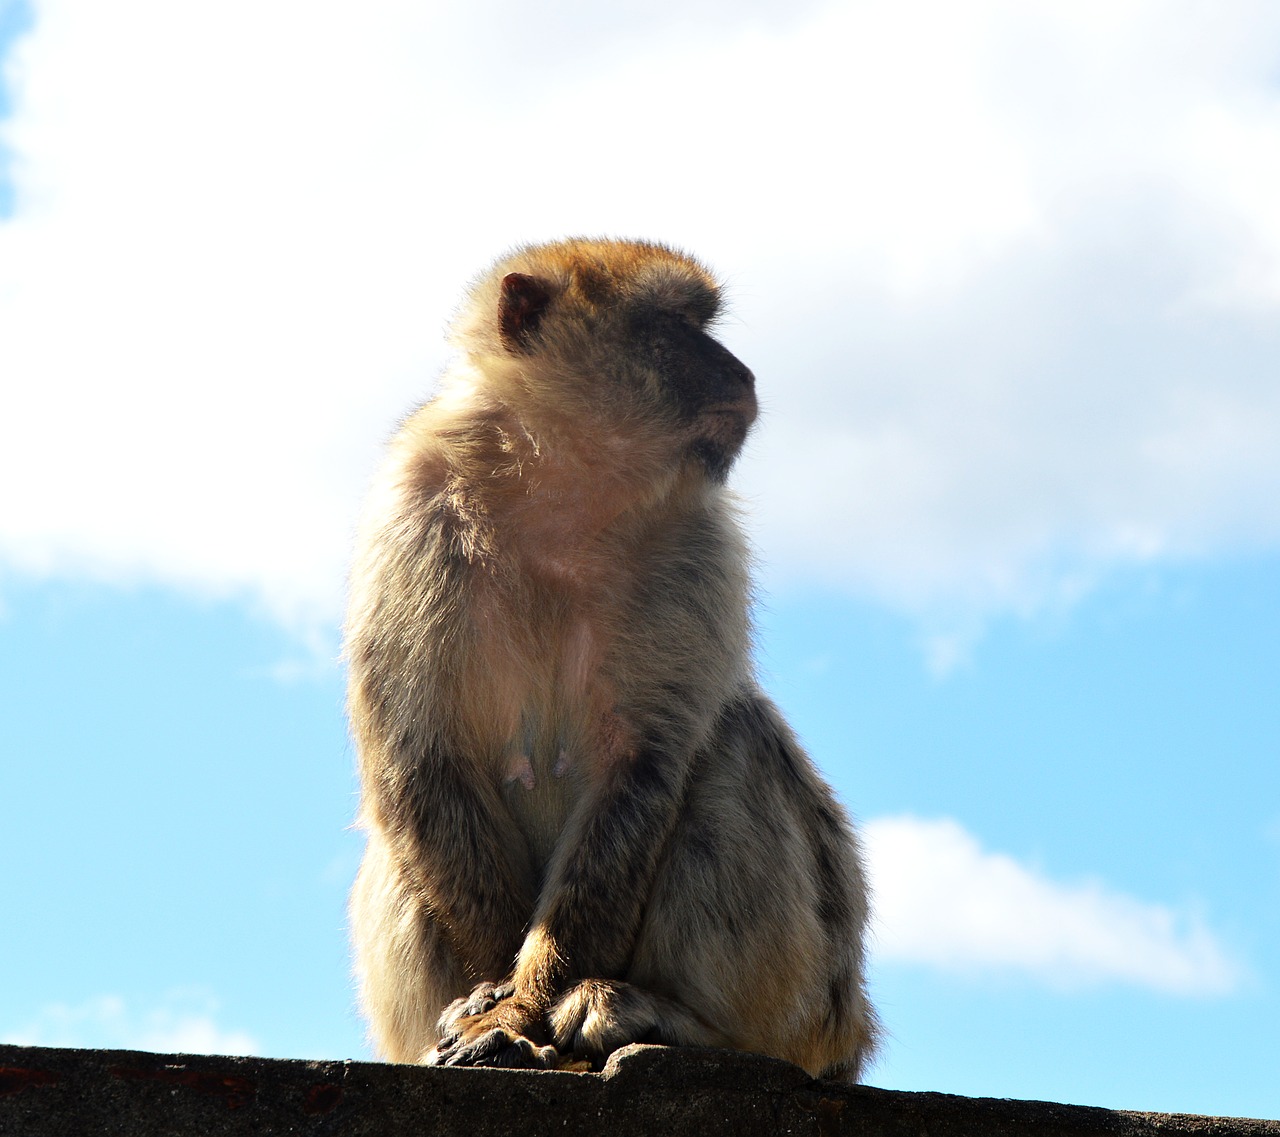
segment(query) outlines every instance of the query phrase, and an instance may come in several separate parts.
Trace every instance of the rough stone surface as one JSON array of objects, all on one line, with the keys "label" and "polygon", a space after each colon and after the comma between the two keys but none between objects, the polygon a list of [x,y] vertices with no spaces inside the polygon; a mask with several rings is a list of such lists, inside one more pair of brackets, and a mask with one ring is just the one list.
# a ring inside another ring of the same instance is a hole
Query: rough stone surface
[{"label": "rough stone surface", "polygon": [[617,1052],[601,1074],[428,1068],[349,1062],[322,1062],[0,1046],[0,1134],[10,1137],[64,1137],[105,1134],[127,1137],[211,1137],[284,1134],[364,1136],[465,1134],[469,1137],[563,1135],[746,1137],[782,1135],[885,1137],[1156,1137],[1160,1135],[1280,1135],[1280,1122],[1127,1112],[1045,1103],[897,1092],[814,1081],[796,1067],[771,1059],[734,1052],[635,1046]]}]

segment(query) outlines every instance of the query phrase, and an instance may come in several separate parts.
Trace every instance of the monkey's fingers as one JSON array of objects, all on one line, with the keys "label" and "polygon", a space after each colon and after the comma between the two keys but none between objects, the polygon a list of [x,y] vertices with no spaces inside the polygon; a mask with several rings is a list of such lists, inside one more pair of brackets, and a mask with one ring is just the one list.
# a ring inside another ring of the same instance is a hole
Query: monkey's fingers
[{"label": "monkey's fingers", "polygon": [[538,1046],[526,1037],[515,1035],[502,1028],[494,1028],[481,1034],[465,1039],[457,1037],[442,1040],[425,1059],[426,1065],[503,1067],[510,1068],[555,1068],[560,1058],[553,1046]]},{"label": "monkey's fingers", "polygon": [[477,1062],[474,1064],[495,1067],[533,1069],[557,1069],[561,1058],[553,1046],[539,1046],[527,1038],[520,1036],[511,1041],[509,1045],[498,1050],[492,1057]]},{"label": "monkey's fingers", "polygon": [[458,998],[445,1007],[437,1022],[437,1032],[443,1041],[456,1039],[463,1029],[463,1022],[466,1018],[481,1015],[491,1010],[513,993],[513,988],[509,983],[499,986],[489,982],[483,982],[475,987],[469,995]]}]

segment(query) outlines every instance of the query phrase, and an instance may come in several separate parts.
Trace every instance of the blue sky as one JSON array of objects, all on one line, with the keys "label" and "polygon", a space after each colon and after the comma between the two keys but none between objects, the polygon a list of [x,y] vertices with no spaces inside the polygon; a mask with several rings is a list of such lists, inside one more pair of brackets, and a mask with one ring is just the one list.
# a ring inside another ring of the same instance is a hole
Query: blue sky
[{"label": "blue sky", "polygon": [[897,3],[550,5],[534,24],[519,5],[371,4],[355,24],[335,6],[230,2],[213,14],[146,0],[0,4],[0,845],[3,857],[0,1040],[367,1058],[348,973],[342,908],[361,850],[337,656],[343,567],[357,500],[395,418],[427,394],[446,356],[441,332],[464,281],[510,243],[584,231],[654,236],[686,245],[726,274],[734,313],[724,340],[756,370],[765,414],[735,477],[760,556],[760,663],[764,680],[865,830],[880,904],[872,984],[890,1037],[869,1081],[884,1086],[1158,1109],[1280,1117],[1280,355],[1280,16],[1272,5]]}]

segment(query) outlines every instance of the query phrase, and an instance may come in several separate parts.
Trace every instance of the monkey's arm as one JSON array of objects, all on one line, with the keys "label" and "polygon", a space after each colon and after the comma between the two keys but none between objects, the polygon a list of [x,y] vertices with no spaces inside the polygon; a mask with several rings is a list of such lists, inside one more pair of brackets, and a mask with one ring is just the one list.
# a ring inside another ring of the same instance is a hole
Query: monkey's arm
[{"label": "monkey's arm", "polygon": [[465,649],[467,620],[467,562],[458,553],[441,510],[400,507],[364,541],[352,580],[351,614],[348,622],[349,712],[359,755],[365,819],[385,836],[397,869],[440,926],[464,973],[474,978],[506,975],[522,940],[537,896],[533,873],[521,848],[510,841],[511,820],[497,792],[468,745],[458,737],[457,716],[449,713],[462,672],[455,654]]},{"label": "monkey's arm", "polygon": [[535,899],[528,868],[515,857],[508,836],[510,821],[503,822],[504,808],[494,791],[437,741],[415,746],[404,740],[411,753],[386,756],[380,767],[373,794],[366,789],[365,815],[387,835],[398,866],[438,922],[463,971],[474,979],[506,974],[524,936]]},{"label": "monkey's arm", "polygon": [[588,977],[622,977],[631,954],[658,864],[677,819],[687,782],[690,755],[652,743],[616,759],[553,857],[531,929],[520,952],[514,977],[516,988],[546,1002],[569,982]]}]

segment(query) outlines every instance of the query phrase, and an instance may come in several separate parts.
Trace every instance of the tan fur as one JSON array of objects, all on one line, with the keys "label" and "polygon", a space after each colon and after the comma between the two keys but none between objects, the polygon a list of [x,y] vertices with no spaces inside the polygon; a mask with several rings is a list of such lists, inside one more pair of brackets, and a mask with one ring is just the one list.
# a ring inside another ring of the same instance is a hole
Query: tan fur
[{"label": "tan fur", "polygon": [[353,568],[347,634],[351,720],[359,754],[368,849],[351,901],[351,919],[362,998],[377,1048],[390,1060],[540,1066],[584,1056],[596,1062],[630,1040],[741,1047],[790,1060],[813,1072],[854,1079],[874,1046],[875,1022],[863,985],[866,885],[848,820],[752,677],[745,548],[721,481],[756,413],[751,373],[704,332],[720,306],[716,281],[690,257],[653,243],[579,240],[517,250],[475,283],[454,331],[462,356],[432,400],[403,424],[372,493]]}]

